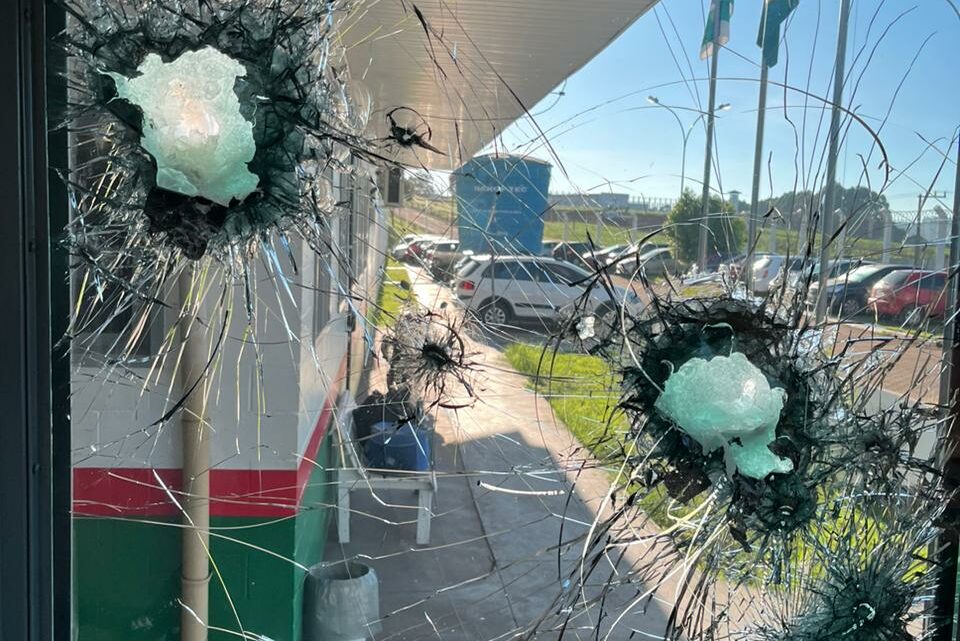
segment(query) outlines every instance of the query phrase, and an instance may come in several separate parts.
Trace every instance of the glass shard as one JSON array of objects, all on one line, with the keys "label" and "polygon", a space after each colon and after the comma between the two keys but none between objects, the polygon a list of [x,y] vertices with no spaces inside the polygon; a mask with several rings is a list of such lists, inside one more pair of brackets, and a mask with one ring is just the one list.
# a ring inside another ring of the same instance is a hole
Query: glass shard
[{"label": "glass shard", "polygon": [[144,117],[142,144],[157,162],[157,185],[164,189],[189,196],[199,196],[226,206],[233,200],[242,200],[257,189],[259,178],[247,168],[256,151],[253,135],[253,124],[241,116],[239,99],[234,91],[235,80],[247,74],[242,64],[210,46],[196,51],[186,52],[171,62],[164,62],[158,54],[148,54],[139,68],[140,76],[128,78],[116,73],[109,74],[115,81],[119,97],[131,102],[141,109]]},{"label": "glass shard", "polygon": [[775,431],[786,397],[784,389],[771,387],[761,371],[741,353],[733,353],[730,357],[718,356],[708,360],[697,358],[691,359],[670,376],[656,406],[670,417],[708,452],[724,447],[728,469],[736,468],[742,475],[759,479],[773,473],[784,473],[792,470],[792,463],[775,455],[767,446],[776,438]]}]

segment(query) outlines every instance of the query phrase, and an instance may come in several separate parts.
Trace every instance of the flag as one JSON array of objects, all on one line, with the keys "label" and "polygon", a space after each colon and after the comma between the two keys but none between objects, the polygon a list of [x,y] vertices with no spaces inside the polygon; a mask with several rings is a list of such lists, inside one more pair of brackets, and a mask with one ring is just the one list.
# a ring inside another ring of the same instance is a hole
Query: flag
[{"label": "flag", "polygon": [[774,67],[778,61],[778,53],[781,34],[781,26],[787,19],[790,14],[799,4],[799,0],[765,0],[759,30],[757,44],[762,48],[764,61],[768,67]]},{"label": "flag", "polygon": [[[706,23],[699,57],[704,60],[714,54],[715,45],[725,45],[729,40],[729,25],[734,6],[733,0],[712,0]],[[718,10],[719,12],[719,32],[715,33]]]}]

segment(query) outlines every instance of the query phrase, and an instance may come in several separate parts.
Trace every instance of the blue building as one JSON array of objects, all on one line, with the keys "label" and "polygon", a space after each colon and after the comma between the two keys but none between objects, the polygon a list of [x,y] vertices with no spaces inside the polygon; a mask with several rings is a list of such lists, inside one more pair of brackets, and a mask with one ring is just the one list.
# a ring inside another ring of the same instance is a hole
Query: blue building
[{"label": "blue building", "polygon": [[483,155],[472,159],[455,172],[454,177],[458,208],[460,251],[470,250],[476,253],[502,253],[539,254],[543,236],[543,216],[548,208],[548,194],[551,165],[540,160],[517,156]]}]

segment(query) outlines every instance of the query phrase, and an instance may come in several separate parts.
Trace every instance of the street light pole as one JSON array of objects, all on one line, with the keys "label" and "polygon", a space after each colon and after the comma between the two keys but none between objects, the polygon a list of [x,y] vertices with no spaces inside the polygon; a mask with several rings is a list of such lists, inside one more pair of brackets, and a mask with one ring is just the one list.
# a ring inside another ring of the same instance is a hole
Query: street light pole
[{"label": "street light pole", "polygon": [[718,7],[714,17],[714,26],[713,30],[714,38],[710,73],[707,118],[706,145],[704,163],[704,171],[701,210],[701,221],[699,237],[698,266],[701,273],[705,272],[707,263],[707,251],[708,229],[710,217],[710,183],[712,168],[712,162],[717,75],[720,44],[718,40],[721,24],[721,12]]},{"label": "street light pole", "polygon": [[682,120],[676,112],[673,107],[663,104],[654,96],[648,96],[647,99],[651,104],[664,108],[675,118],[680,129],[683,142],[682,147],[681,179],[680,192],[680,196],[683,197],[685,176],[685,162],[687,141],[690,129],[685,130]]},{"label": "street light pole", "polygon": [[[685,162],[688,139],[694,128],[703,118],[706,114],[701,113],[691,124],[689,128],[686,131],[683,138],[682,153],[681,182],[681,197],[683,193],[685,182]],[[721,105],[719,109],[729,108],[729,105]]]},{"label": "street light pole", "polygon": [[[681,118],[676,112],[676,108],[662,103],[656,96],[648,96],[647,101],[656,106],[662,107],[670,112],[674,117],[680,127],[682,138],[682,147],[680,196],[682,197],[685,189],[685,162],[689,137],[696,125],[701,122],[704,117],[708,115],[707,112],[699,112],[698,115],[688,127],[684,128]],[[730,103],[723,103],[716,107],[715,111],[725,111],[731,108]]]}]

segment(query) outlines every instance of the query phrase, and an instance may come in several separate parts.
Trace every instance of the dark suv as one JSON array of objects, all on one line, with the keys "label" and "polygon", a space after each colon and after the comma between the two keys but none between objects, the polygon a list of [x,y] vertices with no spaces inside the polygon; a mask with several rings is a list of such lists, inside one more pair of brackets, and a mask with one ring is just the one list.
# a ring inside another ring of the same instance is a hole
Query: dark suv
[{"label": "dark suv", "polygon": [[[826,290],[828,308],[831,314],[836,314],[845,318],[853,316],[867,311],[867,300],[871,290],[875,284],[892,272],[904,269],[902,265],[876,264],[870,264],[857,267],[842,275],[831,278],[826,281]],[[807,306],[809,310],[816,307],[820,289],[819,283],[814,280],[810,285],[807,296]]]},{"label": "dark suv", "polygon": [[562,242],[553,249],[552,253],[552,257],[559,260],[571,263],[579,267],[590,267],[581,256],[592,248],[590,242]]},{"label": "dark suv", "polygon": [[455,240],[448,240],[444,239],[436,242],[425,252],[425,260],[432,277],[442,281],[448,280],[455,274],[454,267],[463,256],[459,251],[459,241]]}]

